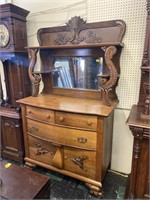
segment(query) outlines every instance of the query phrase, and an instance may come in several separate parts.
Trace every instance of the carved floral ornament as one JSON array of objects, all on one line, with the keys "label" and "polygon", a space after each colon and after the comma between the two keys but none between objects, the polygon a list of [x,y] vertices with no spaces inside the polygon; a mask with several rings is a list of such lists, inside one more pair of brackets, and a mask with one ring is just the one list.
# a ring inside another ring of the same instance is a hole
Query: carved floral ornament
[{"label": "carved floral ornament", "polygon": [[85,37],[80,37],[79,34],[85,27],[85,25],[86,21],[85,21],[79,17],[75,16],[76,17],[71,18],[67,24],[66,27],[66,29],[70,31],[71,35],[71,37],[66,35],[66,34],[61,33],[57,35],[57,39],[55,40],[55,44],[58,45],[63,45],[68,43],[69,41],[72,44],[78,44],[85,39],[83,38]]}]

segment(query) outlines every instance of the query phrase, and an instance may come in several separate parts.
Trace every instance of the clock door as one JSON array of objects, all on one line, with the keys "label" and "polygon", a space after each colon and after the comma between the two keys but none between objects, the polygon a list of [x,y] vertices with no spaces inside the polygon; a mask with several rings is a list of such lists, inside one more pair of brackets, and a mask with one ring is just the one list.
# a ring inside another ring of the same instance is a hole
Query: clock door
[{"label": "clock door", "polygon": [[0,23],[0,47],[4,47],[8,45],[7,44],[9,43],[10,38],[9,31],[7,27],[4,23]]}]

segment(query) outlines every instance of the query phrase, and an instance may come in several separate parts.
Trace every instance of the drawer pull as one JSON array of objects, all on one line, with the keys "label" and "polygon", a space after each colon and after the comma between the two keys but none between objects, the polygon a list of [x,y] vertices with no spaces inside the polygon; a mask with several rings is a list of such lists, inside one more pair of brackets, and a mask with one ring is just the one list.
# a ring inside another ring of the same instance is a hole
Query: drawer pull
[{"label": "drawer pull", "polygon": [[92,121],[87,121],[88,126],[89,125],[92,125]]},{"label": "drawer pull", "polygon": [[87,159],[89,157],[85,156],[80,156],[78,157],[74,157],[70,159],[74,164],[79,165],[79,167],[85,171],[87,171],[87,170],[84,166],[84,165],[83,161]]},{"label": "drawer pull", "polygon": [[82,137],[78,137],[77,140],[79,143],[86,143],[87,142],[87,138]]},{"label": "drawer pull", "polygon": [[37,143],[33,143],[35,146],[40,147],[41,147],[41,144]]},{"label": "drawer pull", "polygon": [[36,151],[35,155],[39,155],[48,153],[48,152],[45,148],[40,145],[42,144],[36,143],[33,144],[38,147],[36,147]]},{"label": "drawer pull", "polygon": [[50,119],[52,117],[49,115],[48,114],[47,119]]},{"label": "drawer pull", "polygon": [[64,117],[59,117],[60,122],[63,122],[64,121]]},{"label": "drawer pull", "polygon": [[39,155],[48,153],[48,151],[43,148],[38,148],[36,149],[37,153],[36,151],[35,155]]},{"label": "drawer pull", "polygon": [[32,113],[30,109],[28,112],[30,115]]},{"label": "drawer pull", "polygon": [[34,126],[32,126],[30,130],[30,132],[34,131],[38,131],[38,128]]}]

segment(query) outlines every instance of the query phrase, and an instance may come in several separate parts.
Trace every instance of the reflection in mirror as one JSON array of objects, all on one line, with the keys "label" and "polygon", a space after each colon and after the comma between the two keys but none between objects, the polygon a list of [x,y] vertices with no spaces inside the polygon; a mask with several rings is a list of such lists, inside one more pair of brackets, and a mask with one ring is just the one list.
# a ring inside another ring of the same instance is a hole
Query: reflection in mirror
[{"label": "reflection in mirror", "polygon": [[93,89],[98,89],[97,75],[103,73],[103,58],[101,57],[97,58],[93,57],[55,57],[54,60],[53,79],[53,85],[54,87],[65,88],[74,88]]}]

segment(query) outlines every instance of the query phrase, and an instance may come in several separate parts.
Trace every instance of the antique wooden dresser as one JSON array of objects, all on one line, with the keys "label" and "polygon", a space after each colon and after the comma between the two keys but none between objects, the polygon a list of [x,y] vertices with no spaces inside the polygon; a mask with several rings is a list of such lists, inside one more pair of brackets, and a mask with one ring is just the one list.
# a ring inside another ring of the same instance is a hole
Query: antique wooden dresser
[{"label": "antique wooden dresser", "polygon": [[[23,123],[25,146],[25,164],[30,167],[38,165],[84,181],[94,195],[101,195],[102,182],[111,159],[112,134],[113,130],[113,118],[114,110],[118,102],[118,98],[115,89],[119,81],[120,69],[119,63],[121,51],[123,44],[121,43],[125,30],[125,23],[121,20],[116,20],[104,22],[91,23],[87,23],[79,17],[75,17],[68,21],[66,26],[47,28],[43,28],[38,31],[38,38],[40,46],[28,48],[31,60],[29,68],[29,75],[33,85],[33,93],[31,97],[25,98],[18,101],[21,105],[23,119]],[[38,51],[41,61],[41,67],[40,71],[35,71],[35,67]],[[43,89],[39,95],[39,85],[42,78],[43,84]]]},{"label": "antique wooden dresser", "polygon": [[140,91],[139,96],[139,100],[137,105],[133,105],[128,119],[127,122],[132,133],[134,137],[133,149],[132,164],[131,172],[129,182],[129,184],[126,190],[125,198],[134,199],[150,199],[150,78],[150,45],[149,47],[150,39],[150,0],[148,0],[147,3],[147,19],[145,39],[143,59],[142,58],[141,74]]}]

